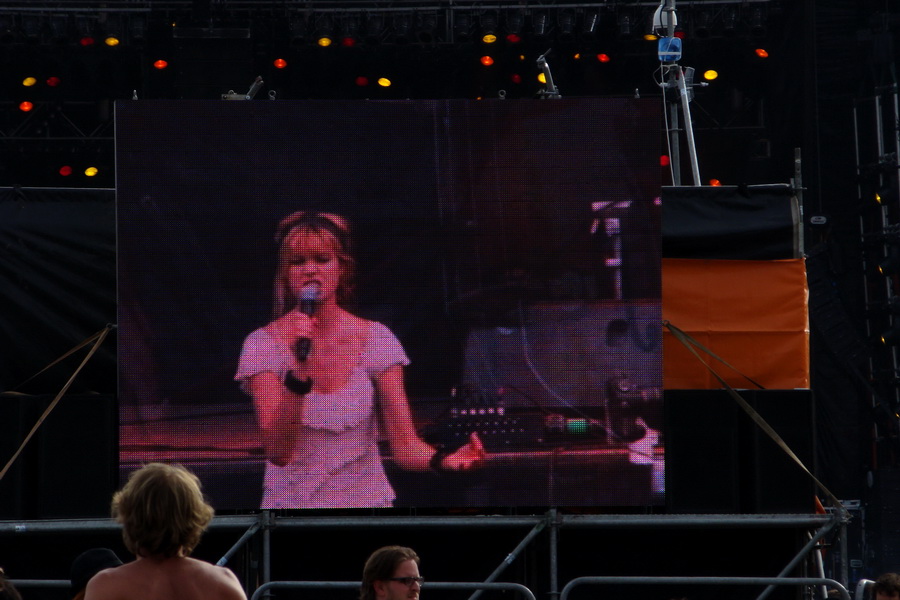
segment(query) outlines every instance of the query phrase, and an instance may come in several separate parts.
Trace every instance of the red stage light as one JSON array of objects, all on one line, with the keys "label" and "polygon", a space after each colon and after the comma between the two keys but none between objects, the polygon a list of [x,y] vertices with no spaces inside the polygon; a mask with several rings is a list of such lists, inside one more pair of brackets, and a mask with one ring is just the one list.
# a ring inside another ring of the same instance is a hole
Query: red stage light
[{"label": "red stage light", "polygon": [[153,66],[158,70],[162,70],[168,67],[168,62],[162,59],[161,59],[154,61]]},{"label": "red stage light", "polygon": [[23,112],[27,112],[31,111],[34,107],[33,103],[28,101],[24,101],[19,104],[19,109]]},{"label": "red stage light", "polygon": [[46,80],[46,84],[51,87],[57,87],[59,86],[61,82],[60,78],[55,76],[51,76]]},{"label": "red stage light", "polygon": [[608,63],[612,60],[611,59],[609,55],[604,53],[598,53],[596,56],[598,61],[602,63]]},{"label": "red stage light", "polygon": [[669,166],[670,164],[670,157],[667,155],[661,155],[660,158],[660,166],[665,167]]},{"label": "red stage light", "polygon": [[59,168],[59,174],[62,176],[69,176],[73,173],[73,169],[70,165],[65,165]]},{"label": "red stage light", "polygon": [[287,61],[281,58],[278,58],[273,61],[273,65],[277,68],[279,69],[283,69],[287,67]]},{"label": "red stage light", "polygon": [[356,44],[356,39],[353,37],[346,36],[348,37],[341,37],[340,42],[341,46],[346,47],[354,47]]},{"label": "red stage light", "polygon": [[491,56],[487,55],[480,57],[480,61],[482,65],[486,66],[490,66],[494,64],[494,60]]},{"label": "red stage light", "polygon": [[521,84],[522,82],[522,76],[517,73],[513,73],[510,78],[513,83],[517,84]]},{"label": "red stage light", "polygon": [[522,39],[520,35],[515,33],[510,33],[506,35],[506,41],[509,43],[517,43],[521,42]]},{"label": "red stage light", "polygon": [[756,48],[755,53],[758,57],[763,58],[768,58],[769,54],[768,53],[765,49],[761,48]]},{"label": "red stage light", "polygon": [[711,186],[721,186],[722,184],[720,180],[713,178],[714,179],[710,179],[709,184]]},{"label": "red stage light", "polygon": [[355,80],[355,84],[360,87],[368,86],[369,82],[369,81],[367,77],[363,76],[357,76]]},{"label": "red stage light", "polygon": [[79,43],[81,46],[86,47],[91,46],[95,44],[95,40],[93,37],[87,36],[83,36],[85,37],[80,38]]}]

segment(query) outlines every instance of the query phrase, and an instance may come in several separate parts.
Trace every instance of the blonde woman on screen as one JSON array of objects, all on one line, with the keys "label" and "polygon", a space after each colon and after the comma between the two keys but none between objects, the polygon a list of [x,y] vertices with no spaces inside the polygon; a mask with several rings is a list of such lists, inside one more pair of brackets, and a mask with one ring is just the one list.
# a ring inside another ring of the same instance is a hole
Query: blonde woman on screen
[{"label": "blonde woman on screen", "polygon": [[342,307],[351,292],[354,260],[351,254],[349,226],[345,219],[335,214],[298,211],[284,218],[278,227],[279,259],[274,284],[274,320],[246,337],[235,378],[253,401],[267,459],[261,508],[354,508],[391,506],[395,496],[384,470],[378,444],[381,433],[389,442],[394,463],[407,470],[459,471],[472,468],[482,463],[486,452],[474,433],[466,445],[449,454],[426,443],[416,434],[403,382],[403,368],[410,362],[398,340],[385,325],[355,316]]}]

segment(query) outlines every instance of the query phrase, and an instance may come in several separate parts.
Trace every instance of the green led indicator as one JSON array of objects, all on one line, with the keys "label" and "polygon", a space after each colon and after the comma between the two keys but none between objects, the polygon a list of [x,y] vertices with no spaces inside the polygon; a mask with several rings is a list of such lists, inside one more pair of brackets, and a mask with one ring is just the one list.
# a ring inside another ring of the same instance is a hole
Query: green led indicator
[{"label": "green led indicator", "polygon": [[578,419],[568,419],[566,424],[566,428],[568,433],[579,434],[584,434],[588,432],[588,423],[587,419],[580,418]]}]

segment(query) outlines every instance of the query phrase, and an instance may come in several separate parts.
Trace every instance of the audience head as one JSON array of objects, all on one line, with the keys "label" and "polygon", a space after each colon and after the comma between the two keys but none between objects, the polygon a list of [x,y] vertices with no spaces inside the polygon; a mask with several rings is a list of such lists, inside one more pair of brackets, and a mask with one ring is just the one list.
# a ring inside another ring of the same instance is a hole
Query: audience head
[{"label": "audience head", "polygon": [[888,600],[892,598],[895,600],[900,600],[900,576],[896,573],[891,572],[883,574],[877,578],[872,588],[872,597],[876,600]]},{"label": "audience head", "polygon": [[88,582],[92,577],[102,570],[119,566],[123,564],[117,555],[111,550],[107,548],[92,548],[77,556],[71,565],[70,574],[71,585],[75,600],[82,598]]},{"label": "audience head", "polygon": [[420,560],[415,551],[407,547],[393,545],[380,548],[372,553],[365,563],[362,578],[360,600],[375,600],[378,596],[375,585],[379,582],[385,582],[394,577],[398,567],[406,561],[412,561],[419,566]]},{"label": "audience head", "polygon": [[182,466],[157,463],[151,463],[133,472],[124,487],[112,497],[112,514],[123,527],[123,537],[126,547],[137,556],[154,556],[169,557],[190,555],[213,517],[214,511],[204,498],[199,480],[194,474]]}]

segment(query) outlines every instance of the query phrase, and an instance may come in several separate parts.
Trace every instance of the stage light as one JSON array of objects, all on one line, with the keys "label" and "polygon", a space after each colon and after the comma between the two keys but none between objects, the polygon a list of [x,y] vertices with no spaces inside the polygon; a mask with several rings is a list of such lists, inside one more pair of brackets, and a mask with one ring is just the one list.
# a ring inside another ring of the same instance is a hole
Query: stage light
[{"label": "stage light", "polygon": [[15,41],[15,30],[12,16],[4,14],[0,16],[0,43],[7,44]]},{"label": "stage light", "polygon": [[717,179],[713,178],[709,180],[709,185],[715,187],[722,186],[722,182]]},{"label": "stage light", "polygon": [[469,13],[453,13],[454,20],[453,31],[457,41],[467,41],[471,37],[473,25]]},{"label": "stage light", "polygon": [[145,15],[139,14],[135,14],[130,16],[128,23],[129,36],[132,43],[137,44],[143,43],[146,39],[147,31],[147,19]]},{"label": "stage light", "polygon": [[89,177],[93,177],[99,174],[99,169],[95,167],[91,166],[91,167],[86,168],[84,172],[85,176]]},{"label": "stage light", "polygon": [[893,186],[889,183],[878,186],[873,195],[874,199],[877,204],[884,205],[891,201],[891,199],[897,199],[897,195],[894,190]]},{"label": "stage light", "polygon": [[399,44],[408,44],[411,40],[411,31],[412,27],[411,16],[406,13],[402,13],[395,15],[393,25],[394,41]]},{"label": "stage light", "polygon": [[498,21],[496,12],[490,11],[481,15],[479,21],[480,22],[481,38],[482,42],[486,44],[492,44],[496,42],[497,38],[496,34]]},{"label": "stage light", "polygon": [[723,31],[724,35],[729,36],[735,35],[737,28],[737,12],[732,7],[725,10],[723,18]]},{"label": "stage light", "polygon": [[358,17],[351,15],[345,17],[341,22],[340,45],[344,47],[352,47],[356,45],[359,38],[360,22]]},{"label": "stage light", "polygon": [[619,15],[617,22],[620,37],[630,37],[632,33],[632,22],[631,17],[628,13],[623,13]]},{"label": "stage light", "polygon": [[547,37],[549,26],[548,15],[544,12],[539,12],[534,14],[532,20],[532,26],[534,35],[539,38]]},{"label": "stage light", "polygon": [[92,21],[84,17],[79,17],[76,22],[76,26],[78,34],[79,44],[84,47],[93,46],[96,42],[94,34]]},{"label": "stage light", "polygon": [[488,55],[484,55],[479,59],[481,64],[484,66],[491,66],[495,63],[494,59],[490,56]]},{"label": "stage light", "polygon": [[37,84],[37,79],[34,77],[28,76],[30,77],[26,77],[22,82],[22,85],[26,87],[31,87]]},{"label": "stage light", "polygon": [[47,28],[46,32],[47,38],[50,43],[57,44],[68,43],[70,36],[68,30],[68,21],[66,16],[53,16],[47,23]]},{"label": "stage light", "polygon": [[385,77],[380,77],[377,81],[378,85],[386,88],[391,86],[392,82],[389,78]]},{"label": "stage light", "polygon": [[560,9],[557,15],[558,35],[558,39],[562,41],[570,41],[574,39],[575,19],[575,12],[571,9]]},{"label": "stage light", "polygon": [[694,37],[698,39],[705,39],[709,38],[711,34],[710,29],[710,14],[706,10],[695,13],[692,30]]},{"label": "stage light", "polygon": [[29,112],[33,110],[34,106],[32,102],[28,101],[22,101],[18,106],[19,110],[23,112]]},{"label": "stage light", "polygon": [[51,76],[46,79],[46,84],[50,87],[57,87],[61,84],[61,80],[59,77],[55,76]]},{"label": "stage light", "polygon": [[364,76],[357,76],[355,79],[355,85],[359,87],[363,87],[368,86],[369,82],[368,78]]},{"label": "stage light", "polygon": [[121,44],[122,38],[121,20],[116,15],[106,15],[101,18],[101,22],[104,22],[104,29],[105,33],[104,38],[104,44],[109,47],[115,47]]},{"label": "stage light", "polygon": [[73,170],[71,166],[67,165],[64,165],[60,167],[58,171],[60,175],[65,177],[70,176],[73,172]]},{"label": "stage light", "polygon": [[596,56],[597,60],[602,63],[608,63],[611,61],[611,57],[608,54],[604,53],[598,53]]},{"label": "stage light", "polygon": [[367,45],[378,45],[383,41],[385,34],[385,17],[380,14],[371,14],[366,17],[364,25],[365,35],[364,40]]},{"label": "stage light", "polygon": [[718,78],[718,74],[719,75],[717,71],[713,69],[709,69],[709,70],[704,71],[703,75],[704,79],[708,81],[712,81]]},{"label": "stage light", "polygon": [[547,84],[547,80],[545,74],[542,72],[537,75],[537,79],[539,83],[546,85]]},{"label": "stage light", "polygon": [[435,31],[437,24],[437,16],[432,13],[418,13],[416,19],[416,37],[419,43],[428,45],[434,43],[435,39]]},{"label": "stage light", "polygon": [[518,85],[522,83],[522,77],[521,75],[517,73],[513,73],[510,77],[511,82]]},{"label": "stage light", "polygon": [[334,40],[333,36],[332,27],[333,27],[331,18],[327,15],[321,15],[317,18],[316,22],[314,38],[317,45],[324,48],[332,45]]},{"label": "stage light", "polygon": [[662,167],[666,167],[670,166],[670,157],[667,155],[661,155],[660,158],[660,166]]},{"label": "stage light", "polygon": [[307,38],[308,32],[306,18],[301,15],[293,15],[289,21],[288,27],[290,39],[290,44],[295,47],[303,45]]},{"label": "stage light", "polygon": [[36,15],[25,15],[21,20],[21,32],[26,42],[35,43],[40,40],[41,28],[41,19]]},{"label": "stage light", "polygon": [[749,22],[750,32],[751,36],[757,38],[766,36],[766,27],[763,16],[762,9],[756,6],[750,13]]},{"label": "stage light", "polygon": [[167,68],[168,64],[167,60],[159,59],[155,61],[154,60],[153,67],[158,70],[163,70]]},{"label": "stage light", "polygon": [[273,66],[278,69],[282,69],[286,68],[288,64],[286,60],[281,58],[278,58],[273,61]]},{"label": "stage light", "polygon": [[754,52],[755,52],[756,56],[760,58],[767,58],[769,57],[769,53],[765,49],[761,48],[757,48]]},{"label": "stage light", "polygon": [[519,43],[522,39],[522,29],[524,25],[525,17],[525,12],[521,9],[508,10],[504,14],[504,26],[506,33],[505,39],[509,43]]},{"label": "stage light", "polygon": [[647,33],[649,34],[644,34],[642,37],[643,40],[648,41],[655,41],[659,39],[658,35],[651,33]]},{"label": "stage light", "polygon": [[599,21],[599,14],[595,11],[590,11],[584,14],[582,23],[581,34],[583,38],[588,38],[594,35]]},{"label": "stage light", "polygon": [[879,337],[882,344],[888,346],[893,346],[900,343],[900,322],[895,321],[888,329],[881,333]]}]

